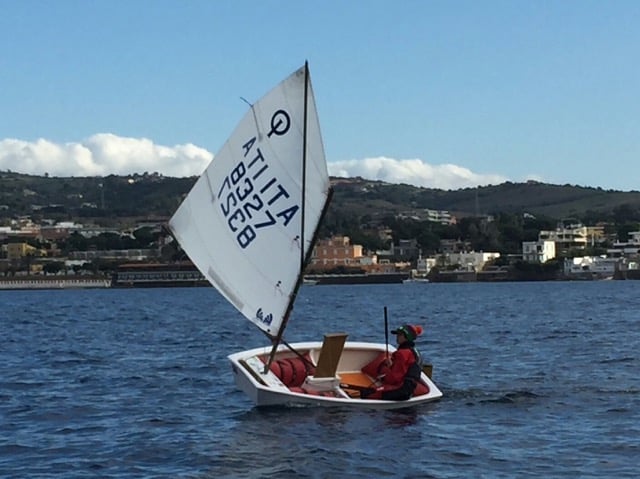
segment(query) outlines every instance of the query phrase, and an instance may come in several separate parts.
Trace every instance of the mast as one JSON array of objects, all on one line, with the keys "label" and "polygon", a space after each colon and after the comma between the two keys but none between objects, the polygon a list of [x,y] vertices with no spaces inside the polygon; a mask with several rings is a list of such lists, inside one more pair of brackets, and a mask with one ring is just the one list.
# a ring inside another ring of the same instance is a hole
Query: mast
[{"label": "mast", "polygon": [[[302,169],[302,184],[300,241],[300,268],[297,280],[286,310],[283,321],[276,335],[272,340],[273,344],[269,359],[265,365],[264,373],[268,371],[275,356],[276,350],[282,339],[283,334],[288,322],[298,290],[303,280],[303,274],[307,258],[304,253],[305,239],[304,235],[305,227],[306,193],[306,178],[307,144],[308,110],[309,74],[308,61],[305,61],[304,68],[304,98],[303,121]],[[323,211],[323,216],[326,209],[327,202]],[[318,227],[313,235],[317,235]],[[310,248],[308,253],[310,254],[313,248]]]},{"label": "mast", "polygon": [[[308,118],[308,100],[309,76],[308,61],[305,61],[304,69],[305,73],[304,100],[303,129],[302,173],[302,187],[301,210],[300,247],[300,270],[297,283],[299,285],[303,278],[305,263],[304,244],[305,246],[305,224],[306,202],[306,183],[307,179],[306,175],[307,163],[307,140]],[[293,296],[290,302],[290,305],[287,311],[287,317],[285,323],[291,308],[295,296]]]}]

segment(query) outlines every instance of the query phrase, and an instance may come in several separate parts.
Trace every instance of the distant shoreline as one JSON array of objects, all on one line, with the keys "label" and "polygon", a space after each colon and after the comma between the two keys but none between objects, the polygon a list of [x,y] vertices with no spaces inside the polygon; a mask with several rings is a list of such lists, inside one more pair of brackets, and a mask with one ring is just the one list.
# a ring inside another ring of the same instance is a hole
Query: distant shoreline
[{"label": "distant shoreline", "polygon": [[[104,277],[80,277],[76,276],[64,277],[28,276],[30,277],[0,277],[0,291],[35,290],[88,289],[102,289],[111,288],[118,289],[139,288],[206,287],[211,286],[205,281],[134,281],[123,283]],[[401,284],[408,278],[408,274],[392,273],[393,274],[331,275],[311,275],[305,276],[305,284],[330,285],[385,284]],[[640,274],[631,274],[610,278],[580,277],[571,278],[567,277],[554,278],[520,279],[503,277],[499,278],[473,278],[469,275],[462,277],[453,274],[432,278],[430,282],[435,283],[506,282],[539,281],[579,281],[590,280],[594,281],[610,279],[619,280],[640,280]]]}]

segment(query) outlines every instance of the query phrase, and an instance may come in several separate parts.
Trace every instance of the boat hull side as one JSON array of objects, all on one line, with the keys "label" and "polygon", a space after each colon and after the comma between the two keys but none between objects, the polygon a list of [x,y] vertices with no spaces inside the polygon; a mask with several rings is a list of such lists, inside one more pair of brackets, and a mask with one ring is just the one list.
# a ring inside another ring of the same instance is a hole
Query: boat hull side
[{"label": "boat hull side", "polygon": [[[422,379],[429,387],[429,393],[411,398],[405,401],[371,400],[357,398],[321,396],[295,392],[283,385],[276,379],[271,378],[272,374],[268,371],[267,376],[256,374],[255,369],[247,366],[247,362],[270,353],[270,347],[264,347],[232,354],[228,357],[231,362],[235,383],[258,407],[269,406],[306,406],[337,407],[361,409],[398,409],[411,407],[438,400],[442,397],[442,393],[429,377],[423,374]],[[338,376],[342,372],[357,371],[386,348],[385,344],[350,342],[346,342],[338,367]],[[308,354],[315,362],[322,346],[322,342],[291,343],[292,348],[303,354]],[[277,354],[281,356],[289,356],[293,354],[285,346],[280,346]]]}]

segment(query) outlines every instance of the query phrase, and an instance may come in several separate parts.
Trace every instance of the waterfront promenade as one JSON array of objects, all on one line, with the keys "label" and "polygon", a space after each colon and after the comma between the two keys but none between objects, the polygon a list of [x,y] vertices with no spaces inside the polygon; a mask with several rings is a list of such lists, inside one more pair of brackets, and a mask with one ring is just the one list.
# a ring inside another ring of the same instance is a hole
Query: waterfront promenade
[{"label": "waterfront promenade", "polygon": [[54,289],[72,289],[95,288],[107,288],[111,287],[111,278],[105,278],[67,277],[49,277],[45,276],[39,277],[29,276],[31,277],[18,277],[4,278],[0,279],[0,291],[5,290]]}]

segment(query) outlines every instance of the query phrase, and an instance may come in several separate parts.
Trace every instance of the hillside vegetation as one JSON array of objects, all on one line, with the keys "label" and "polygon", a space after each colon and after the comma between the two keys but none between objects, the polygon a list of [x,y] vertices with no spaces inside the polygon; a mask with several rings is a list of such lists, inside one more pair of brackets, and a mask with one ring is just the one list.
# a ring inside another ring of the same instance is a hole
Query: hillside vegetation
[{"label": "hillside vegetation", "polygon": [[613,214],[616,209],[623,205],[633,208],[640,208],[640,191],[625,192],[569,185],[555,185],[536,182],[518,183],[507,182],[503,184],[447,191],[443,190],[369,181],[356,178],[341,182],[336,187],[336,199],[337,207],[365,214],[381,209],[396,212],[425,208],[440,210],[447,210],[460,217],[505,213],[526,213],[558,218],[592,215],[604,217]]},{"label": "hillside vegetation", "polygon": [[[559,219],[571,217],[587,222],[612,220],[622,214],[635,216],[640,209],[640,191],[625,192],[570,185],[555,185],[536,182],[512,183],[448,191],[353,178],[332,178],[335,191],[328,217],[336,221],[378,222],[382,219],[399,214],[410,215],[425,209],[446,210],[459,218],[501,213],[533,215]],[[197,178],[172,178],[154,174],[96,177],[52,177],[28,175],[9,172],[0,172],[0,221],[25,215],[62,219],[102,218],[102,222],[118,222],[130,218],[165,218],[170,216]]]}]

